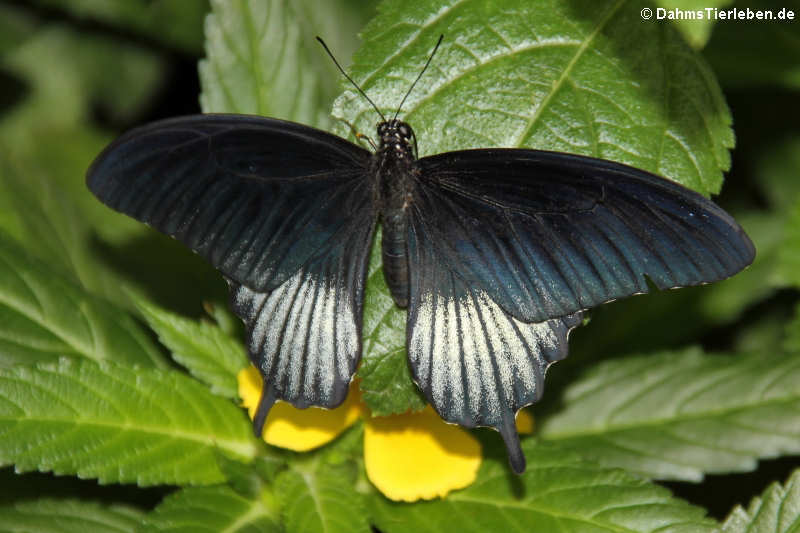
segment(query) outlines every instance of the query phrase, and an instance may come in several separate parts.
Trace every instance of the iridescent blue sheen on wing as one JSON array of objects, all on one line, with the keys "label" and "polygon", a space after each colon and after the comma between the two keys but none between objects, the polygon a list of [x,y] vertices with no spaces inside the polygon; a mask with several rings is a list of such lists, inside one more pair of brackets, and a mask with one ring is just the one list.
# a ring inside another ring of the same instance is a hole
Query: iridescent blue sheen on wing
[{"label": "iridescent blue sheen on wing", "polygon": [[515,421],[518,410],[539,400],[543,392],[545,373],[550,364],[566,357],[568,352],[568,333],[581,322],[581,312],[536,323],[522,322],[503,310],[480,286],[467,284],[458,273],[462,268],[446,264],[447,258],[439,252],[441,243],[430,240],[420,229],[420,219],[429,216],[412,206],[410,211],[409,256],[414,267],[410,274],[410,294],[407,334],[408,355],[414,380],[443,419],[466,427],[485,426],[497,429],[504,439],[512,467],[520,474],[525,468],[525,459],[520,447]]},{"label": "iridescent blue sheen on wing", "polygon": [[104,150],[90,168],[87,177],[88,187],[103,203],[150,225],[182,242],[208,260],[228,278],[257,291],[270,291],[281,285],[347,224],[348,218],[345,214],[354,211],[352,189],[369,186],[365,177],[371,153],[336,136],[305,126],[274,119],[236,115],[199,115],[159,121],[128,132]]},{"label": "iridescent blue sheen on wing", "polygon": [[390,240],[382,244],[391,292],[398,306],[408,305],[407,347],[413,377],[443,419],[467,426],[490,426],[501,432],[514,470],[522,472],[525,463],[514,421],[517,410],[540,399],[547,366],[566,356],[568,332],[580,322],[582,310],[618,298],[647,291],[647,277],[660,288],[696,285],[729,277],[753,261],[754,246],[732,218],[703,196],[647,172],[608,161],[561,153],[500,149],[451,152],[416,160],[411,127],[396,118],[379,125],[380,145],[375,154],[328,133],[291,122],[238,115],[203,115],[162,121],[130,131],[105,149],[89,170],[86,184],[101,201],[183,242],[218,268],[230,282],[233,309],[245,322],[251,361],[261,370],[265,386],[254,423],[258,435],[274,401],[283,399],[297,406],[334,407],[343,401],[361,354],[362,309],[367,260],[376,222],[380,216]]},{"label": "iridescent blue sheen on wing", "polygon": [[[251,358],[264,377],[264,388],[272,398],[287,401],[299,408],[314,406],[332,408],[343,403],[361,354],[362,311],[367,260],[375,226],[371,205],[365,201],[343,230],[284,283],[271,292],[258,292],[239,284],[231,282],[231,301],[234,312],[244,320],[247,332],[247,344]],[[270,404],[259,408],[255,430],[259,435]]]},{"label": "iridescent blue sheen on wing", "polygon": [[414,192],[415,209],[421,214],[416,232],[435,244],[445,267],[457,273],[469,285],[482,290],[512,316],[526,322],[538,322],[568,314],[629,295],[647,292],[647,276],[661,289],[702,284],[728,278],[752,262],[755,252],[751,241],[730,215],[696,192],[642,170],[609,161],[568,154],[520,149],[489,149],[445,153],[421,159]]}]

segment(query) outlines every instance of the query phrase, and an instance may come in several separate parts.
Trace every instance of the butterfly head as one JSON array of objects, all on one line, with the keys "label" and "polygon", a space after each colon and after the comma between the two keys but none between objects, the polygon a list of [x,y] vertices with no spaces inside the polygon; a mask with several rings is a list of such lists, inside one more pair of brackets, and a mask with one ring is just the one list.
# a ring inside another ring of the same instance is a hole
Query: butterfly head
[{"label": "butterfly head", "polygon": [[399,158],[410,157],[415,157],[416,151],[416,140],[415,135],[410,125],[397,119],[392,119],[386,121],[380,122],[377,127],[377,132],[380,142],[379,151],[393,150]]}]

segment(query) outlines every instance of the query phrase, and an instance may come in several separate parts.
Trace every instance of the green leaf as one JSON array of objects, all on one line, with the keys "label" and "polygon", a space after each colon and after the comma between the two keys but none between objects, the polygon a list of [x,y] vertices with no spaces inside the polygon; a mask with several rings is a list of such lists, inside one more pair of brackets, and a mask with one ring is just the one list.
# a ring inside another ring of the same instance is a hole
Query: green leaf
[{"label": "green leaf", "polygon": [[233,337],[240,337],[243,329],[243,322],[225,305],[221,305],[206,301],[203,305],[204,310],[214,321],[223,332]]},{"label": "green leaf", "polygon": [[[713,12],[709,13],[705,9],[717,9],[731,4],[733,0],[655,0],[656,5],[666,11],[656,12],[649,23],[663,24],[669,21],[673,23],[695,49],[703,48],[711,36],[711,32],[716,22]],[[657,19],[663,14],[666,19]]]},{"label": "green leaf", "polygon": [[373,416],[383,416],[405,412],[410,409],[415,411],[420,410],[425,406],[424,398],[412,380],[407,360],[406,341],[405,335],[406,311],[397,307],[389,293],[381,267],[381,251],[380,243],[381,233],[379,229],[376,233],[372,248],[365,291],[365,300],[362,332],[363,346],[362,363],[358,371],[363,400],[371,410]]},{"label": "green leaf", "polygon": [[[392,0],[380,4],[380,14],[363,30],[364,43],[355,56],[351,75],[385,113],[393,113],[427,59],[440,33],[446,37],[430,68],[413,90],[403,108],[401,116],[415,128],[421,155],[478,147],[530,147],[571,152],[615,160],[658,173],[706,194],[720,190],[722,174],[730,165],[729,148],[734,145],[730,114],[711,70],[669,24],[643,24],[640,13],[642,3],[620,0],[565,2],[554,0],[517,0],[500,4],[476,0],[416,3]],[[351,88],[335,101],[333,115],[352,122],[360,132],[374,133],[375,111]]]},{"label": "green leaf", "polygon": [[230,402],[212,394],[202,385],[178,372],[123,366],[108,362],[63,358],[56,363],[17,367],[0,371],[0,464],[14,464],[18,472],[35,470],[97,478],[101,483],[174,484],[208,484],[221,482],[224,478],[217,465],[215,454],[222,453],[242,461],[252,461],[258,447],[244,413]]},{"label": "green leaf", "polygon": [[[226,480],[225,485],[241,496],[247,499],[257,499],[262,489],[264,480],[260,475],[260,470],[261,464],[257,469],[255,462],[245,463],[227,457],[221,453],[216,456],[218,467],[225,477]],[[262,461],[262,456],[257,456],[255,460]],[[268,457],[269,460],[275,457]]]},{"label": "green leaf", "polygon": [[622,467],[645,476],[666,479],[700,481],[705,473],[713,473],[754,470],[758,459],[800,453],[800,358],[782,354],[706,355],[694,348],[679,352],[668,352],[641,357],[630,357],[597,365],[566,389],[561,399],[562,409],[540,420],[540,437],[606,465]]},{"label": "green leaf", "polygon": [[[661,173],[705,193],[717,191],[721,183],[721,171],[729,166],[728,148],[733,144],[730,115],[715,80],[700,56],[688,48],[668,24],[642,24],[639,4],[609,1],[573,10],[558,2],[520,0],[499,6],[474,0],[451,4],[413,4],[393,0],[380,4],[379,14],[363,32],[364,44],[355,57],[352,76],[385,113],[393,113],[423,65],[440,33],[446,37],[430,68],[410,95],[401,113],[415,128],[422,154],[477,147],[522,146],[573,152],[613,159]],[[359,372],[364,399],[375,414],[385,415],[423,407],[422,397],[410,381],[405,355],[405,312],[393,305],[378,267],[379,259],[372,257],[364,313],[364,361]],[[372,132],[375,110],[350,88],[334,104],[333,115],[353,123],[359,131]],[[338,125],[339,134],[350,134],[346,127]],[[636,50],[636,58],[624,51]]]},{"label": "green leaf", "polygon": [[714,530],[715,522],[705,518],[703,510],[671,497],[667,490],[618,469],[611,469],[583,461],[573,454],[554,446],[531,445],[530,441],[523,445],[528,461],[526,473],[510,480],[507,466],[499,461],[484,461],[474,484],[463,490],[451,493],[445,499],[409,504],[392,502],[375,493],[369,500],[370,511],[376,526],[386,533],[414,531],[421,532],[457,531],[466,533],[492,531],[517,532],[539,531],[578,532],[701,532]]},{"label": "green leaf", "polygon": [[221,532],[234,533],[276,533],[284,531],[279,522],[279,513],[272,494],[265,490],[259,499],[247,499],[226,486],[202,487],[185,488],[168,496],[154,511],[147,515],[139,531],[144,532],[156,531],[196,533],[206,532],[213,533]]},{"label": "green leaf", "polygon": [[5,533],[35,532],[40,533],[86,533],[87,531],[101,533],[105,532],[114,533],[135,532],[144,514],[130,507],[118,505],[105,506],[98,503],[67,499],[37,499],[0,507],[0,532]]},{"label": "green leaf", "polygon": [[110,359],[131,364],[166,366],[161,354],[142,328],[128,314],[107,302],[91,296],[32,257],[8,237],[0,233],[0,366],[54,359],[60,355],[78,355],[98,360]]},{"label": "green leaf", "polygon": [[324,128],[330,124],[328,109],[337,91],[339,75],[333,64],[313,37],[321,34],[341,59],[349,57],[355,45],[355,37],[362,21],[364,9],[352,2],[334,1],[319,2],[308,0],[285,2],[278,0],[243,0],[229,1],[215,0],[206,22],[206,59],[199,64],[202,87],[201,104],[205,112],[230,112],[254,114],[286,119]]},{"label": "green leaf", "polygon": [[[111,210],[100,202],[87,189],[85,179],[86,171],[93,160],[112,139],[108,136],[82,124],[68,127],[36,132],[37,141],[36,145],[19,146],[15,155],[3,158],[4,164],[2,180],[8,182],[9,192],[17,196],[12,203],[20,218],[28,219],[41,216],[47,220],[39,223],[25,219],[26,224],[57,226],[61,224],[80,229],[71,231],[82,238],[89,227],[100,234],[105,241],[116,242],[141,235],[147,231],[141,223]],[[50,196],[59,196],[66,205],[62,206],[53,205]],[[32,204],[36,212],[26,211]],[[27,243],[38,247],[38,253],[44,246]],[[76,217],[80,220],[66,220],[70,216]]]},{"label": "green leaf", "polygon": [[292,533],[342,532],[351,533],[370,532],[361,495],[355,490],[353,482],[345,472],[345,468],[333,468],[324,466],[309,469],[307,465],[296,465],[297,468],[282,471],[275,480],[276,492],[280,500],[287,532]]},{"label": "green leaf", "polygon": [[160,341],[171,350],[173,359],[188,369],[192,375],[210,386],[212,392],[233,399],[238,398],[237,373],[249,364],[246,353],[241,343],[224,332],[216,325],[203,320],[195,321],[165,310],[141,298],[136,298],[136,303],[148,324],[158,335]]},{"label": "green leaf", "polygon": [[800,471],[796,470],[784,485],[774,484],[770,485],[761,496],[753,499],[747,510],[738,505],[723,524],[722,533],[788,533],[800,530]]},{"label": "green leaf", "polygon": [[[64,174],[57,176],[43,169],[41,164],[25,159],[17,158],[12,161],[0,155],[0,189],[5,193],[0,201],[4,213],[0,220],[0,228],[5,229],[37,257],[47,262],[50,268],[73,280],[93,294],[107,298],[121,305],[126,305],[125,297],[120,290],[122,280],[110,269],[98,260],[92,233],[86,221],[87,210],[79,209],[59,178],[65,178]],[[82,176],[85,166],[77,172],[86,196]],[[42,159],[47,159],[42,152]]]}]

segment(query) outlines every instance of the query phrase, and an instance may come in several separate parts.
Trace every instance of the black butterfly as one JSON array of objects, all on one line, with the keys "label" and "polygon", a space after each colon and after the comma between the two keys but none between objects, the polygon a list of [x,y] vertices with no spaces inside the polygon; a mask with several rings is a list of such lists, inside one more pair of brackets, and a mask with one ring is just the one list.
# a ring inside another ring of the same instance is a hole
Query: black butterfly
[{"label": "black butterfly", "polygon": [[502,433],[514,471],[526,468],[515,425],[516,411],[540,399],[546,367],[567,355],[567,335],[581,320],[581,311],[611,300],[648,291],[646,276],[660,289],[696,285],[728,278],[752,262],[755,251],[750,239],[726,212],[699,194],[650,173],[614,162],[571,154],[525,149],[486,149],[449,152],[417,159],[412,127],[394,118],[378,124],[378,147],[374,153],[341,138],[304,125],[256,116],[214,114],[174,118],[131,130],[107,147],[88,170],[87,186],[104,203],[179,240],[211,262],[230,282],[233,311],[246,322],[250,357],[264,377],[264,390],[254,424],[258,436],[273,402],[283,399],[298,407],[340,405],[361,357],[362,304],[368,256],[377,222],[381,222],[384,275],[396,304],[407,309],[407,354],[414,380],[443,419],[468,427],[490,426]]}]

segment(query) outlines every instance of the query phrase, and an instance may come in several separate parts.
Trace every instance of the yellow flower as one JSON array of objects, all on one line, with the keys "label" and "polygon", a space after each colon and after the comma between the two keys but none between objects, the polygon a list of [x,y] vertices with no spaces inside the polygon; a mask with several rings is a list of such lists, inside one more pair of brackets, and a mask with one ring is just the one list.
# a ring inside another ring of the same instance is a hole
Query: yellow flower
[{"label": "yellow flower", "polygon": [[[319,408],[297,409],[284,402],[277,402],[270,412],[264,427],[263,438],[269,444],[296,451],[308,451],[328,443],[361,418],[365,420],[364,443],[364,459],[367,476],[376,488],[391,500],[410,501],[443,497],[451,491],[469,486],[475,479],[482,460],[481,445],[475,437],[461,427],[445,423],[430,406],[419,412],[373,418],[361,399],[358,385],[354,382],[344,403],[337,408],[330,410]],[[251,366],[238,373],[239,394],[252,419],[261,393],[262,381],[257,369]],[[520,432],[530,432],[532,428],[532,417],[522,410],[517,422]]]},{"label": "yellow flower", "polygon": [[[301,452],[312,450],[329,442],[357,421],[362,414],[362,406],[357,386],[352,386],[344,403],[336,409],[330,410],[319,408],[298,409],[285,402],[276,402],[270,411],[262,434],[265,441],[269,444],[294,451]],[[249,416],[253,420],[261,393],[263,383],[258,370],[251,365],[238,373],[239,395],[248,411]]]}]

